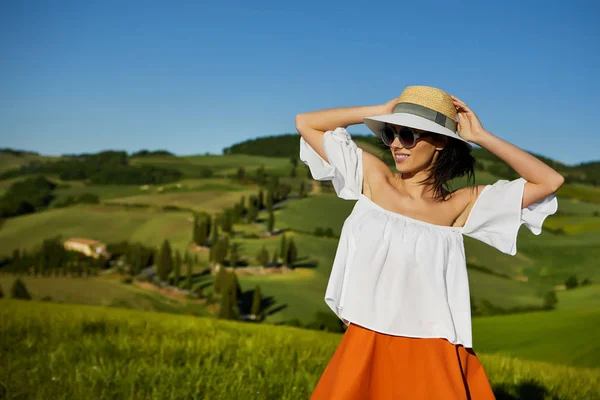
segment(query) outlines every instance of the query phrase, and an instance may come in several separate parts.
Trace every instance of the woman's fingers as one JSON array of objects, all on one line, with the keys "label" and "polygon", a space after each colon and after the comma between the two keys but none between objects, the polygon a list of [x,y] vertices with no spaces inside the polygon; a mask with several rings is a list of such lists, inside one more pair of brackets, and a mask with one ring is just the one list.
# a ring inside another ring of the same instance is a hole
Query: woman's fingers
[{"label": "woman's fingers", "polygon": [[461,100],[456,97],[457,96],[451,95],[452,99],[453,98],[455,105],[457,104],[459,105],[467,111],[470,112],[472,112],[468,106]]}]

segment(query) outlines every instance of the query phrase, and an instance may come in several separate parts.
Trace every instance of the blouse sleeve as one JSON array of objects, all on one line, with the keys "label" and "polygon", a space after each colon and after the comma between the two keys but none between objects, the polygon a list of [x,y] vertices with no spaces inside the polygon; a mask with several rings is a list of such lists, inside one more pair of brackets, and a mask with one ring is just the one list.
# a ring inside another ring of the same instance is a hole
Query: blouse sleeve
[{"label": "blouse sleeve", "polygon": [[558,208],[558,200],[554,192],[543,199],[524,208],[521,207],[526,180],[522,177],[511,181],[501,179],[492,185],[486,185],[476,200],[471,210],[463,229],[463,234],[481,241],[492,246],[506,254],[515,255],[517,251],[517,237],[520,226],[524,224],[535,235],[541,234],[543,222],[547,216],[555,213]]},{"label": "blouse sleeve", "polygon": [[348,200],[358,200],[362,190],[363,171],[362,154],[362,149],[357,146],[346,129],[340,127],[332,131],[325,132],[323,139],[323,148],[329,162],[325,161],[301,136],[300,141],[300,160],[309,167],[313,179],[321,181],[331,181],[338,197]]}]

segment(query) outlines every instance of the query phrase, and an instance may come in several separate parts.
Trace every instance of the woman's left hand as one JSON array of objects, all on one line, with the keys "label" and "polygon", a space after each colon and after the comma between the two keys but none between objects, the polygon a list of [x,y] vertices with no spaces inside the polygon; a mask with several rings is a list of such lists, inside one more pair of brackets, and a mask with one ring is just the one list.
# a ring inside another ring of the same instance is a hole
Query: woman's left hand
[{"label": "woman's left hand", "polygon": [[455,96],[450,95],[457,110],[459,121],[457,125],[457,130],[460,137],[470,142],[476,142],[478,138],[485,134],[486,132],[478,118],[474,112],[462,101]]}]

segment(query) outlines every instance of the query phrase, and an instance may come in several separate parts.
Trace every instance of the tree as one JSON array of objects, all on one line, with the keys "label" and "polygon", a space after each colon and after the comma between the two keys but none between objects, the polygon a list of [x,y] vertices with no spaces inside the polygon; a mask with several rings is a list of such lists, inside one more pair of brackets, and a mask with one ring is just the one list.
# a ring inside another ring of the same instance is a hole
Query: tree
[{"label": "tree", "polygon": [[304,180],[303,179],[300,183],[299,192],[299,196],[301,197],[305,197],[306,195],[306,188]]},{"label": "tree", "polygon": [[238,249],[238,245],[237,243],[233,243],[231,244],[230,257],[230,263],[231,267],[235,268],[239,260]]},{"label": "tree", "polygon": [[11,289],[11,297],[15,299],[30,300],[31,300],[31,296],[28,291],[25,285],[20,278],[17,278],[14,282]]},{"label": "tree", "polygon": [[180,281],[180,277],[182,262],[182,261],[181,255],[178,249],[175,253],[175,269],[174,284],[179,287]]},{"label": "tree", "polygon": [[247,216],[246,216],[248,224],[249,223],[255,222],[258,215],[258,210],[255,204],[253,203],[251,203],[248,208]]},{"label": "tree", "polygon": [[294,242],[293,238],[294,237],[290,238],[289,243],[287,247],[287,251],[285,259],[285,264],[289,266],[293,265],[297,259],[297,249]]},{"label": "tree", "polygon": [[213,224],[212,223],[213,228],[211,237],[210,242],[209,261],[214,261],[215,259],[215,252],[216,244],[217,244],[219,240],[218,225],[217,217],[215,215],[215,220]]},{"label": "tree", "polygon": [[259,185],[262,185],[265,181],[266,175],[264,170],[264,166],[262,163],[257,170],[256,175],[256,180]]},{"label": "tree", "polygon": [[191,260],[188,256],[187,258],[187,253],[186,251],[186,255],[187,261],[185,262],[186,268],[186,274],[187,276],[186,287],[189,291],[190,290],[192,289],[192,267]]},{"label": "tree", "polygon": [[272,211],[274,202],[273,191],[269,189],[267,192],[266,199],[266,207],[267,211]]},{"label": "tree", "polygon": [[286,237],[284,233],[281,237],[280,243],[280,247],[279,252],[281,255],[284,262],[285,264],[285,256],[287,253],[287,248]]},{"label": "tree", "polygon": [[230,209],[226,209],[223,213],[221,220],[221,227],[223,231],[227,233],[231,232],[232,228],[231,211]]},{"label": "tree", "polygon": [[267,230],[270,234],[273,231],[275,219],[274,221],[274,214],[272,210],[270,210],[268,214]]},{"label": "tree", "polygon": [[3,293],[1,285],[0,286],[0,299],[4,297],[4,293]]},{"label": "tree", "polygon": [[572,275],[566,280],[565,285],[567,289],[572,289],[578,286],[579,285],[578,282],[577,277],[574,275]]},{"label": "tree", "polygon": [[258,195],[257,209],[260,210],[264,208],[264,203],[265,205],[264,198],[264,193],[262,189],[260,189]]},{"label": "tree", "polygon": [[263,246],[259,252],[257,253],[256,258],[257,263],[262,266],[266,266],[268,264],[269,260],[269,255],[264,245]]},{"label": "tree", "polygon": [[241,290],[235,272],[230,272],[232,273],[225,272],[226,279],[224,286],[224,290],[222,290],[221,305],[219,311],[218,317],[226,319],[237,319],[239,316],[239,307],[238,300]]},{"label": "tree", "polygon": [[276,248],[273,253],[272,261],[271,262],[274,268],[275,266],[276,268],[278,261],[278,252]]},{"label": "tree", "polygon": [[228,282],[227,283],[228,278],[228,274],[226,270],[224,268],[220,268],[215,277],[215,280],[213,285],[213,289],[216,294],[220,294],[225,291],[224,290]]},{"label": "tree", "polygon": [[162,244],[159,256],[157,267],[157,272],[158,276],[161,281],[167,281],[169,276],[173,269],[173,263],[171,247],[168,239],[165,239]]},{"label": "tree", "polygon": [[237,172],[237,179],[241,181],[245,180],[246,178],[246,173],[243,167],[241,166],[239,166]]},{"label": "tree", "polygon": [[557,303],[558,303],[558,299],[554,290],[551,291],[547,292],[543,300],[543,308],[547,310],[554,309]]},{"label": "tree", "polygon": [[261,306],[262,298],[261,294],[260,287],[259,285],[256,285],[253,295],[252,305],[251,310],[251,314],[255,320],[256,319],[258,318],[261,312]]}]

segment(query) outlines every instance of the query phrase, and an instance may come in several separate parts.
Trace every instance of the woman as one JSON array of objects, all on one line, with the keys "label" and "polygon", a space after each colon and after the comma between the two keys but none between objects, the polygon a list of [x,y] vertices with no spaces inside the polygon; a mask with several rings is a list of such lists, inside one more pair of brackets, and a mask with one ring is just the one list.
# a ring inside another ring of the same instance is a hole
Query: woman
[{"label": "woman", "polygon": [[[536,235],[540,234],[544,219],[557,211],[558,203],[555,192],[565,180],[560,174],[530,154],[486,131],[475,114],[464,102],[438,89],[424,86],[410,86],[398,97],[382,105],[329,109],[296,115],[296,126],[300,134],[300,160],[309,166],[313,179],[331,181],[338,197],[357,201],[343,226],[325,296],[326,303],[348,327],[312,394],[312,400],[392,399],[495,399],[484,370],[472,348],[469,287],[462,235],[475,238],[507,254],[515,255],[518,230],[523,223]],[[469,186],[452,191],[446,189],[447,181],[466,175],[472,179],[474,161],[470,142],[482,146],[509,164],[521,177],[512,181],[500,180],[491,185]],[[344,127],[363,122],[390,148],[398,173],[390,170],[380,159],[358,147]]]}]

